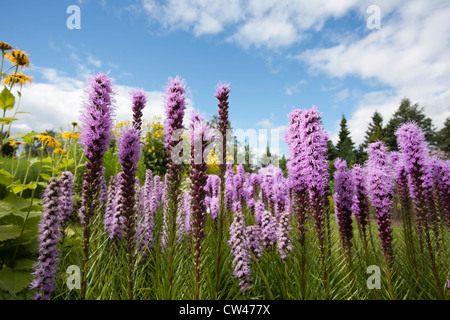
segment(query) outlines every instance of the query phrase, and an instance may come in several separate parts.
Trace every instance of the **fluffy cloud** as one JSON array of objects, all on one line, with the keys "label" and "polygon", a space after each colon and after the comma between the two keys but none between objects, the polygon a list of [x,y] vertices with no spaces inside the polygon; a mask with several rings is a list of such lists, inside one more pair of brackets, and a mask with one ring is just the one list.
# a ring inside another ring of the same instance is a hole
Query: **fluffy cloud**
[{"label": "fluffy cloud", "polygon": [[[432,3],[420,1],[408,1],[391,12],[391,16],[383,19],[381,29],[370,32],[357,41],[349,40],[335,46],[328,48],[311,49],[298,55],[299,59],[307,62],[313,70],[323,72],[329,76],[341,78],[348,76],[356,76],[364,80],[375,81],[380,84],[390,87],[390,90],[369,92],[362,97],[349,121],[349,125],[356,140],[361,139],[372,114],[376,109],[388,119],[399,105],[402,98],[407,97],[413,102],[425,107],[426,114],[431,117],[435,125],[441,126],[450,113],[448,109],[450,98],[450,43],[447,38],[450,31],[450,6],[448,1],[437,1]],[[382,9],[382,14],[387,11]]]},{"label": "fluffy cloud", "polygon": [[[43,77],[44,81],[40,82],[34,82],[23,89],[21,105],[20,110],[31,112],[28,114],[20,114],[19,120],[13,123],[11,130],[13,133],[34,131],[39,132],[51,129],[61,130],[66,130],[68,125],[73,121],[78,121],[83,103],[86,101],[85,96],[85,82],[68,76],[52,68],[36,68],[37,72]],[[115,83],[113,88],[115,93],[114,99],[115,119],[119,121],[128,120],[132,120],[131,99],[130,93],[136,88],[133,88]],[[145,120],[152,120],[154,116],[159,116],[163,119],[165,118],[164,109],[164,92],[158,91],[147,91],[147,107],[143,110]],[[191,99],[187,99],[186,119],[192,112],[193,108]]]}]

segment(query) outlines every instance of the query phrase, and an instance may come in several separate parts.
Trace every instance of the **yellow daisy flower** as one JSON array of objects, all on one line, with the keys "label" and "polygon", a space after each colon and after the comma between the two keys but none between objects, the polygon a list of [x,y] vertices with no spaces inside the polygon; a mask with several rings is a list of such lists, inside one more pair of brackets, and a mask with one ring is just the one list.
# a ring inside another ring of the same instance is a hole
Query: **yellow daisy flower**
[{"label": "yellow daisy flower", "polygon": [[20,68],[27,67],[29,66],[30,62],[27,55],[24,51],[17,50],[13,50],[13,51],[7,53],[5,56],[13,65],[18,65]]},{"label": "yellow daisy flower", "polygon": [[54,147],[59,148],[61,145],[61,143],[54,138],[48,135],[44,134],[40,134],[37,138],[45,145],[50,147]]},{"label": "yellow daisy flower", "polygon": [[67,151],[63,149],[59,148],[57,148],[53,150],[54,153],[59,154],[63,154],[67,153]]},{"label": "yellow daisy flower", "polygon": [[0,50],[3,51],[8,51],[13,49],[13,47],[7,43],[5,42],[0,42]]},{"label": "yellow daisy flower", "polygon": [[2,82],[6,85],[10,85],[19,84],[24,85],[33,81],[33,77],[30,77],[25,75],[21,73],[16,73],[18,74],[11,74],[6,78]]}]

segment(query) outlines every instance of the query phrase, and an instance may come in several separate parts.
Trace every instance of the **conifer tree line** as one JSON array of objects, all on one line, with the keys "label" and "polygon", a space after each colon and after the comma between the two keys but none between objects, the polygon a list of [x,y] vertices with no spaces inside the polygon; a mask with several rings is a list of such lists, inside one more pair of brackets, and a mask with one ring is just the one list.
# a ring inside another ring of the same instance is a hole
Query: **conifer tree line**
[{"label": "conifer tree line", "polygon": [[431,149],[439,152],[447,158],[450,156],[450,118],[447,118],[442,129],[438,130],[433,124],[431,118],[427,117],[424,112],[424,108],[420,107],[418,103],[412,104],[408,97],[401,100],[400,105],[388,121],[377,111],[373,113],[364,136],[364,140],[361,144],[356,145],[351,134],[346,117],[343,114],[340,124],[340,129],[336,146],[330,139],[328,142],[328,156],[330,161],[340,158],[346,160],[350,166],[355,163],[362,164],[368,159],[367,154],[369,144],[378,141],[382,141],[392,151],[398,151],[398,147],[395,132],[401,124],[414,121],[420,126]]}]

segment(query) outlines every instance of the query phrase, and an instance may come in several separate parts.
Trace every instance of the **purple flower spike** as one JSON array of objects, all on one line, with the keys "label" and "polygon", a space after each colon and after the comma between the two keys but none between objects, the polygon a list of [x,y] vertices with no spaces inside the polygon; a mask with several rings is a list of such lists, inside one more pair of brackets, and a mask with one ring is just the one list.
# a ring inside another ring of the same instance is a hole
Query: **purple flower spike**
[{"label": "purple flower spike", "polygon": [[431,162],[433,170],[433,174],[437,196],[438,203],[437,204],[443,217],[444,217],[449,228],[450,228],[450,161],[445,161],[441,159],[437,158],[433,158]]},{"label": "purple flower spike", "polygon": [[292,247],[290,238],[289,233],[290,235],[291,226],[289,218],[289,213],[287,212],[281,212],[279,216],[279,220],[278,241],[278,249],[280,256],[284,261],[287,257],[287,253],[292,251]]},{"label": "purple flower spike", "polygon": [[133,107],[132,105],[133,117],[133,127],[139,132],[141,131],[142,119],[143,114],[142,111],[144,109],[146,102],[146,97],[142,90],[137,90],[132,92],[132,101]]},{"label": "purple flower spike", "polygon": [[230,227],[230,235],[229,244],[231,247],[231,251],[234,257],[233,260],[234,270],[233,275],[240,280],[239,285],[242,291],[248,291],[250,287],[249,281],[250,283],[251,277],[250,258],[247,245],[247,235],[245,222],[244,215],[240,212],[234,212],[234,219]]},{"label": "purple flower spike", "polygon": [[367,192],[366,183],[365,171],[361,165],[355,164],[352,169],[355,187],[355,193],[353,198],[352,209],[353,211],[360,230],[365,244],[367,243],[366,231],[366,227],[368,223],[369,207]]},{"label": "purple flower spike", "polygon": [[220,83],[217,85],[215,97],[219,100],[218,106],[219,120],[218,125],[218,129],[223,139],[217,142],[219,143],[217,155],[220,162],[219,166],[221,169],[221,174],[223,175],[225,171],[226,156],[227,152],[226,148],[227,144],[226,142],[227,136],[227,130],[229,126],[228,114],[229,104],[228,100],[230,92],[229,84]]},{"label": "purple flower spike", "polygon": [[264,212],[261,219],[261,238],[263,246],[268,250],[269,250],[273,249],[277,241],[278,236],[278,232],[279,226],[277,221],[275,217],[268,211],[264,211]]},{"label": "purple flower spike", "polygon": [[35,271],[33,274],[33,280],[30,285],[31,289],[39,290],[35,297],[36,300],[49,300],[50,294],[56,290],[55,282],[58,270],[59,258],[59,252],[57,246],[60,239],[60,225],[59,227],[61,213],[59,187],[58,182],[52,177],[49,181],[48,185],[44,193],[43,200],[43,206],[39,229],[39,255],[38,260],[35,266]]},{"label": "purple flower spike", "polygon": [[367,182],[370,200],[375,210],[379,228],[379,235],[382,247],[386,258],[391,259],[393,256],[392,241],[391,218],[391,209],[395,190],[394,183],[390,170],[386,148],[382,142],[376,142],[369,145],[368,176]]},{"label": "purple flower spike", "polygon": [[68,221],[74,209],[74,200],[73,179],[74,179],[73,175],[70,171],[66,171],[61,174],[60,180],[59,178],[60,192],[61,213],[60,222],[61,232],[64,232],[64,230],[67,226]]},{"label": "purple flower spike", "polygon": [[247,234],[247,245],[249,250],[253,253],[254,257],[258,260],[262,255],[263,251],[262,252],[261,237],[261,233],[259,225],[250,225],[252,226],[247,226],[246,230]]},{"label": "purple flower spike", "polygon": [[352,174],[347,168],[347,161],[337,158],[334,164],[337,170],[334,175],[335,182],[334,187],[335,192],[333,197],[335,202],[335,213],[339,228],[343,247],[349,254],[352,246],[353,231],[351,215],[352,215],[352,202],[354,194],[354,184]]}]

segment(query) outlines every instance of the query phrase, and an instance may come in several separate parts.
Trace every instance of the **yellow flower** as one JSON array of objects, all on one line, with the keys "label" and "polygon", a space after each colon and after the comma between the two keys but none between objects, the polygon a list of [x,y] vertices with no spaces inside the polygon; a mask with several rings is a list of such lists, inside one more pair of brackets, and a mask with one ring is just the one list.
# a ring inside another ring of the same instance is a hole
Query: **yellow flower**
[{"label": "yellow flower", "polygon": [[13,47],[7,43],[5,42],[0,42],[0,50],[3,51],[8,51],[12,49],[13,49]]},{"label": "yellow flower", "polygon": [[9,142],[10,146],[14,146],[13,147],[20,144],[20,145],[24,145],[26,144],[25,142],[17,141],[11,141]]},{"label": "yellow flower", "polygon": [[33,77],[30,77],[25,75],[21,73],[16,73],[18,74],[10,74],[7,78],[3,80],[3,83],[6,85],[19,84],[24,85],[33,81]]},{"label": "yellow flower", "polygon": [[63,140],[70,140],[68,139],[78,140],[78,139],[81,134],[77,132],[65,132],[61,133],[61,136]]},{"label": "yellow flower", "polygon": [[18,50],[14,50],[12,51],[7,53],[5,56],[13,65],[18,65],[20,68],[27,67],[29,66],[30,62],[28,58],[26,53],[22,51]]},{"label": "yellow flower", "polygon": [[63,149],[59,148],[57,148],[53,150],[54,153],[59,154],[63,154],[67,153],[67,151]]},{"label": "yellow flower", "polygon": [[44,134],[40,134],[39,136],[38,134],[38,139],[45,145],[50,147],[54,147],[59,148],[61,145],[61,143],[54,138],[48,135]]}]

